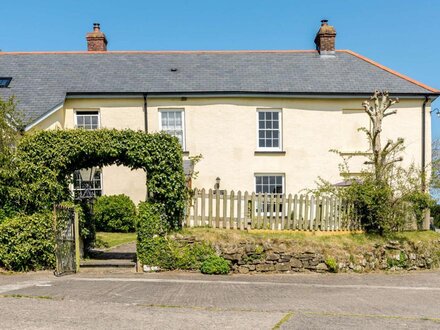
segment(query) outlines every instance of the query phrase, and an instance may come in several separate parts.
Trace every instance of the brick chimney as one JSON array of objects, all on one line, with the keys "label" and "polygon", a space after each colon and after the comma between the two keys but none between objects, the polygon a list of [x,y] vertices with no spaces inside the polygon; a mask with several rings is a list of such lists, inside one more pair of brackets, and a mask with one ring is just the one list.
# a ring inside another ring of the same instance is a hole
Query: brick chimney
[{"label": "brick chimney", "polygon": [[105,35],[100,29],[100,24],[98,23],[94,23],[93,26],[93,32],[90,32],[86,35],[88,51],[92,52],[99,51],[107,51],[107,43],[108,43]]},{"label": "brick chimney", "polygon": [[314,41],[316,45],[316,50],[318,50],[321,55],[335,55],[335,45],[336,31],[333,26],[328,25],[328,20],[321,20],[321,27],[317,33]]}]

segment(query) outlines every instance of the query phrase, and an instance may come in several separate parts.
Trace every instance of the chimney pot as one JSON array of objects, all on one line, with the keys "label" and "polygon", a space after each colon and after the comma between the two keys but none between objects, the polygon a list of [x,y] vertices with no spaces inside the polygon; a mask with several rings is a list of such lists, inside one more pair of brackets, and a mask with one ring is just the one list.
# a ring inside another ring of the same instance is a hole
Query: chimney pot
[{"label": "chimney pot", "polygon": [[335,55],[335,47],[336,31],[333,26],[328,25],[328,20],[324,19],[321,22],[321,27],[317,33],[314,41],[316,45],[316,50],[322,55]]},{"label": "chimney pot", "polygon": [[88,51],[92,52],[101,51],[107,51],[107,43],[108,43],[107,39],[105,35],[100,29],[100,24],[98,23],[94,23],[93,26],[93,31],[88,33],[87,34],[86,36]]}]

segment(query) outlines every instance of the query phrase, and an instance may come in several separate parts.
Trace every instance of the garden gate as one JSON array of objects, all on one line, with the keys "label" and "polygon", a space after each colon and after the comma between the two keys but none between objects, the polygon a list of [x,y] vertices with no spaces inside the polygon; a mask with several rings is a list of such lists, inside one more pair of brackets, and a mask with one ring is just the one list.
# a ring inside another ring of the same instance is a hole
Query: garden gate
[{"label": "garden gate", "polygon": [[54,221],[55,243],[56,266],[55,275],[58,276],[78,272],[80,263],[79,256],[80,258],[79,243],[79,226],[78,215],[74,208],[59,205],[55,205],[53,213]]}]

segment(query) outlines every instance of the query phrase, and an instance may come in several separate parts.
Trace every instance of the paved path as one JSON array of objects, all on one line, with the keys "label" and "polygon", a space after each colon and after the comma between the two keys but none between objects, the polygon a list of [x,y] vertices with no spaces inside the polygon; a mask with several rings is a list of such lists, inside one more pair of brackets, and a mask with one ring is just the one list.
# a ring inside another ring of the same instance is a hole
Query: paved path
[{"label": "paved path", "polygon": [[105,329],[145,328],[158,329],[271,329],[278,324],[283,329],[440,329],[440,271],[398,274],[376,274],[364,275],[328,274],[262,275],[206,276],[188,273],[135,274],[125,273],[96,274],[90,273],[55,278],[49,273],[40,273],[17,275],[0,275],[0,317],[2,328],[9,329],[80,329],[84,328]]}]

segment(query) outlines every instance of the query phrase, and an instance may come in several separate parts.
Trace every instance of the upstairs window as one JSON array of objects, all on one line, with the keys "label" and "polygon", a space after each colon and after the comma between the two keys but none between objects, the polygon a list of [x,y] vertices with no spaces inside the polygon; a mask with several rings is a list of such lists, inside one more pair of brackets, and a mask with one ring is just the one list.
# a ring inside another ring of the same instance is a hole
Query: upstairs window
[{"label": "upstairs window", "polygon": [[75,116],[75,124],[76,128],[80,128],[88,130],[91,130],[98,129],[100,125],[99,116],[99,112],[97,111],[76,111]]},{"label": "upstairs window", "polygon": [[258,139],[257,144],[259,150],[276,151],[280,151],[282,146],[281,135],[281,110],[257,110]]},{"label": "upstairs window", "polygon": [[184,111],[180,109],[161,109],[159,113],[160,115],[160,130],[161,130],[173,136],[177,137],[182,146],[183,150],[186,150],[185,143]]},{"label": "upstairs window", "polygon": [[0,88],[7,88],[9,85],[12,79],[11,77],[0,77]]}]

